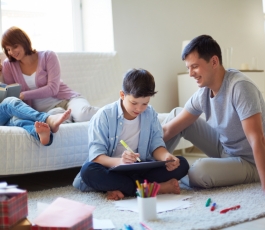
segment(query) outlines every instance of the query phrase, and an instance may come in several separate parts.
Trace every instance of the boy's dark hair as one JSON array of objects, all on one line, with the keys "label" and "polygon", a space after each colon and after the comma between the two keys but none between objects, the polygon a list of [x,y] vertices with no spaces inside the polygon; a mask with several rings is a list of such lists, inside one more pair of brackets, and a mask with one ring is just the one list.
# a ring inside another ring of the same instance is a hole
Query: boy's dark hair
[{"label": "boy's dark hair", "polygon": [[125,75],[123,81],[123,92],[127,95],[129,94],[136,98],[152,96],[157,93],[155,90],[155,82],[154,78],[151,74],[151,73],[146,70],[142,69],[130,69]]},{"label": "boy's dark hair", "polygon": [[193,39],[191,41],[184,49],[182,53],[182,60],[185,60],[187,56],[188,55],[193,52],[196,51],[198,52],[199,58],[201,58],[208,62],[215,54],[219,59],[220,64],[222,65],[222,55],[220,47],[218,44],[211,36],[207,35],[201,35],[197,37],[196,37]]},{"label": "boy's dark hair", "polygon": [[30,55],[37,52],[32,47],[31,41],[28,35],[21,29],[17,27],[13,26],[14,27],[10,27],[2,36],[2,40],[1,45],[7,58],[8,58],[10,62],[15,62],[16,60],[16,59],[9,55],[7,50],[5,46],[9,46],[13,47],[18,44],[22,46],[24,48],[25,52],[26,55]]}]

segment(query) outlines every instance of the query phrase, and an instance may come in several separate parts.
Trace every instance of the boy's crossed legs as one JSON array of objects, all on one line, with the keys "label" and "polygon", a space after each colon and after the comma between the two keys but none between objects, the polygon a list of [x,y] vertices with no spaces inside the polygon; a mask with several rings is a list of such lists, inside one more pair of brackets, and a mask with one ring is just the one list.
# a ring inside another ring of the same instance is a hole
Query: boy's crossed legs
[{"label": "boy's crossed legs", "polygon": [[182,177],[186,175],[189,168],[189,166],[185,158],[179,156],[180,162],[180,166],[176,169],[172,171],[167,171],[166,167],[161,167],[147,170],[127,171],[116,173],[118,172],[112,172],[103,166],[97,163],[92,162],[88,162],[83,165],[81,169],[81,176],[86,185],[98,191],[107,192],[107,199],[116,200],[121,199],[125,196],[135,196],[136,190],[136,179],[141,183],[145,179],[149,182],[156,182],[160,184],[159,194],[170,193],[179,194],[180,190],[178,182]]}]

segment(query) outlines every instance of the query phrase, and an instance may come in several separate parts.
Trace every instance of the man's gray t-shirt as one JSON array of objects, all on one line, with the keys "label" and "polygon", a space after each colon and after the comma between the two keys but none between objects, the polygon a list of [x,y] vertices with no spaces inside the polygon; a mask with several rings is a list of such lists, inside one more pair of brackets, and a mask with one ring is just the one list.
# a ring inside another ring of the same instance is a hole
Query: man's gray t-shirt
[{"label": "man's gray t-shirt", "polygon": [[193,115],[198,115],[205,114],[206,122],[219,133],[219,140],[222,145],[225,152],[231,156],[239,156],[252,163],[255,163],[253,153],[242,127],[241,121],[249,117],[258,113],[262,114],[263,133],[265,129],[265,105],[263,97],[261,93],[252,81],[243,74],[237,70],[231,69],[226,71],[223,82],[219,91],[215,97],[211,98],[211,91],[209,88],[205,87],[198,89],[188,101],[185,105],[185,109]]}]

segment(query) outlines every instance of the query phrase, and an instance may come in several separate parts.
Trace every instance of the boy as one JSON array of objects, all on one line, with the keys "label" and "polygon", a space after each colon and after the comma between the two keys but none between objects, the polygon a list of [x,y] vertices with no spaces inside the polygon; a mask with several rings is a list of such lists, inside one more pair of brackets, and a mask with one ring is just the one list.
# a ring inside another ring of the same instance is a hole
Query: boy
[{"label": "boy", "polygon": [[[80,172],[74,182],[74,186],[83,191],[87,191],[84,187],[90,187],[97,191],[107,192],[107,199],[116,200],[121,199],[125,196],[134,196],[136,191],[136,179],[142,184],[145,178],[148,182],[155,182],[160,183],[159,193],[180,193],[178,181],[188,173],[189,165],[185,158],[181,157],[175,157],[166,150],[163,135],[162,128],[157,117],[157,114],[149,104],[150,97],[155,95],[155,82],[153,77],[148,71],[141,69],[133,69],[127,72],[123,80],[123,88],[120,92],[120,98],[119,100],[100,109],[93,117],[89,123],[88,131],[89,137],[89,156],[87,160],[83,165]],[[139,156],[142,162],[155,160],[159,161],[174,160],[163,167],[133,171],[127,171],[117,172],[109,171],[109,168],[122,164],[127,164],[135,162]],[[135,153],[126,150],[120,142],[120,140],[124,140],[131,148]]]}]

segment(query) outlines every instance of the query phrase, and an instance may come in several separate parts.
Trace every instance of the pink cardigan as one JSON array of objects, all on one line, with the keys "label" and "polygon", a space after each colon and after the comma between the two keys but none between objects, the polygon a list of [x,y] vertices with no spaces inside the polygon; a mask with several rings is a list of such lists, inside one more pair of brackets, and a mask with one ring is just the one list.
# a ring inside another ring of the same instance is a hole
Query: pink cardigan
[{"label": "pink cardigan", "polygon": [[2,72],[4,81],[6,84],[19,83],[22,87],[21,91],[24,95],[24,99],[27,104],[31,105],[31,99],[39,99],[43,98],[52,97],[60,99],[69,99],[76,96],[80,95],[80,94],[72,90],[65,84],[64,84],[60,78],[60,64],[57,55],[52,51],[39,51],[38,54],[38,64],[36,72],[36,82],[37,89],[31,90],[28,87],[25,81],[18,61],[14,62],[10,62],[7,58],[3,63],[3,68]]}]

